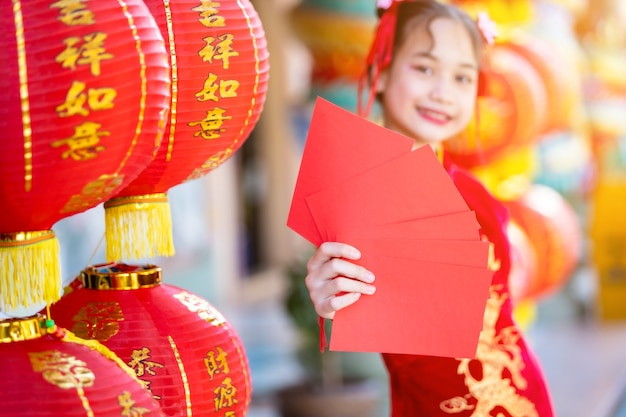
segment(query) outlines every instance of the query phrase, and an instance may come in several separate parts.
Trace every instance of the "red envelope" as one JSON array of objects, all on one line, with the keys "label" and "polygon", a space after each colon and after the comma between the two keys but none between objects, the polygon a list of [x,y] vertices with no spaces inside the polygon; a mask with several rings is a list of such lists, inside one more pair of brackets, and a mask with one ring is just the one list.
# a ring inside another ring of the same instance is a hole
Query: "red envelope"
[{"label": "red envelope", "polygon": [[483,325],[483,317],[493,273],[489,269],[421,261],[412,259],[396,258],[367,254],[358,263],[371,270],[376,276],[377,291],[374,295],[361,297],[355,304],[336,312],[333,322],[330,344],[330,350],[392,353],[471,358],[475,357],[479,335]]},{"label": "red envelope", "polygon": [[305,197],[332,185],[411,151],[413,140],[369,121],[318,97],[314,109],[288,216],[287,225],[317,246],[321,244],[322,240],[306,204]]},{"label": "red envelope", "polygon": [[[391,258],[405,258],[429,262],[487,268],[489,253],[489,242],[476,240],[472,241],[444,240],[400,239],[395,238],[377,239],[343,236],[339,236],[338,240],[349,244],[357,248],[365,258],[369,255],[384,256]],[[400,272],[404,275],[413,275],[417,271],[410,270]],[[385,279],[381,285],[385,284]]]},{"label": "red envelope", "polygon": [[336,240],[337,234],[352,233],[371,224],[384,224],[469,211],[468,207],[449,176],[429,146],[424,146],[353,177],[306,197],[306,201],[323,241]]},{"label": "red envelope", "polygon": [[458,213],[427,218],[391,223],[376,225],[370,225],[352,234],[354,236],[368,238],[409,238],[432,239],[480,240],[479,230],[480,226],[473,211],[466,211]]}]

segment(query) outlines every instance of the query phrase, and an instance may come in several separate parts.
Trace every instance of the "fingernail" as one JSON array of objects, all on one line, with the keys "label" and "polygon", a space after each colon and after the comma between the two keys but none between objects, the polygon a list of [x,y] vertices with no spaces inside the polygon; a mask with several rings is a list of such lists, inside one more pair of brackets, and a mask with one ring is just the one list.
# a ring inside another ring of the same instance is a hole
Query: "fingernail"
[{"label": "fingernail", "polygon": [[365,280],[368,282],[373,282],[375,279],[375,277],[373,273],[369,271],[367,271],[365,276]]},{"label": "fingernail", "polygon": [[366,293],[369,295],[371,295],[375,293],[376,291],[376,287],[371,285],[366,288]]},{"label": "fingernail", "polygon": [[354,249],[350,251],[350,256],[354,259],[359,259],[361,256],[360,252],[358,250]]}]

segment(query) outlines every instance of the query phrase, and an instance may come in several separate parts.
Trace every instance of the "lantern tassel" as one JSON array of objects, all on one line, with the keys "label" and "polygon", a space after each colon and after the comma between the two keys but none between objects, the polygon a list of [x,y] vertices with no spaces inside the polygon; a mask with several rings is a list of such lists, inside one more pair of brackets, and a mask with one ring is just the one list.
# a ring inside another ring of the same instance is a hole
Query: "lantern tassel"
[{"label": "lantern tassel", "polygon": [[137,196],[114,198],[104,204],[105,211],[106,243],[106,257],[109,262],[124,260],[134,260],[158,256],[173,256],[175,252],[173,243],[170,207],[166,194],[160,193]]},{"label": "lantern tassel", "polygon": [[61,295],[61,276],[59,260],[59,246],[57,238],[52,230],[12,233],[0,233],[0,310],[14,309],[18,307],[28,307],[38,304],[49,304],[58,300]]}]

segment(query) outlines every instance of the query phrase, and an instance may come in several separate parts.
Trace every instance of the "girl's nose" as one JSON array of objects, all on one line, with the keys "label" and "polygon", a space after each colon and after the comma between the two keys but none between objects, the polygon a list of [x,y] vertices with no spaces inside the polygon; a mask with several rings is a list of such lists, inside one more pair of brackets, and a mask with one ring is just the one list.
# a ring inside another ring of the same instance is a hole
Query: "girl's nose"
[{"label": "girl's nose", "polygon": [[451,83],[444,77],[438,77],[433,79],[431,88],[430,95],[432,99],[443,103],[447,103],[451,102],[452,98],[452,94]]}]

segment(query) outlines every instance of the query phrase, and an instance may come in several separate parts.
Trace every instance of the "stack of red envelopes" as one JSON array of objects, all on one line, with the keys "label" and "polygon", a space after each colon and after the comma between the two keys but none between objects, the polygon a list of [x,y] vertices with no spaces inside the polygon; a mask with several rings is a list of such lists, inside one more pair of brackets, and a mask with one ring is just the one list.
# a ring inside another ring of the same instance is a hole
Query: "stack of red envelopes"
[{"label": "stack of red envelopes", "polygon": [[315,106],[295,188],[287,225],[317,246],[326,241],[337,241],[354,245],[363,255],[357,263],[375,273],[377,292],[334,314],[330,350],[417,354],[450,357],[474,357],[493,273],[488,269],[489,243],[480,240],[478,222],[431,148],[427,145],[412,151],[413,140],[353,114],[318,97]]}]

